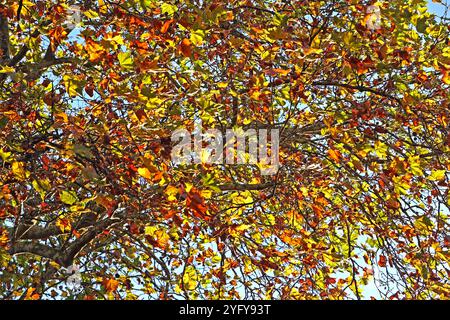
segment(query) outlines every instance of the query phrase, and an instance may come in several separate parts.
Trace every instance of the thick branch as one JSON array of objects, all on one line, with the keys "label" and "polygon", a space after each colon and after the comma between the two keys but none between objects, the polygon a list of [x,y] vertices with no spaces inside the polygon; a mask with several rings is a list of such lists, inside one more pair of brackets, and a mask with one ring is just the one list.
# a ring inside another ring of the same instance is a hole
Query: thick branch
[{"label": "thick branch", "polygon": [[8,22],[7,17],[0,14],[0,49],[1,53],[0,60],[0,64],[4,64],[3,63],[8,61],[10,56],[9,32]]},{"label": "thick branch", "polygon": [[56,235],[63,234],[60,228],[56,226],[49,226],[45,228],[39,226],[33,225],[32,226],[24,224],[20,224],[17,228],[16,234],[16,238],[20,240],[30,240],[45,239]]},{"label": "thick branch", "polygon": [[[71,232],[63,232],[59,227],[55,225],[51,225],[44,227],[36,225],[23,224],[19,224],[17,228],[16,235],[16,240],[31,240],[46,239],[52,236],[56,236],[58,235],[70,233]],[[82,219],[79,223],[74,226],[77,230],[89,227],[93,225],[94,221],[90,220],[87,217]]]},{"label": "thick branch", "polygon": [[57,263],[58,252],[57,250],[48,246],[42,244],[30,242],[16,242],[9,250],[9,254],[11,255],[23,253],[29,253],[33,254],[50,259],[55,260]]},{"label": "thick branch", "polygon": [[[26,241],[19,241],[13,244],[9,251],[10,255],[25,253],[29,253],[50,259],[54,261],[62,266],[67,267],[73,263],[73,260],[76,256],[86,245],[107,228],[121,221],[120,219],[106,219],[98,222],[87,231],[80,237],[70,244],[66,250],[59,250],[39,243]],[[55,232],[54,228],[49,228],[49,231],[45,231],[43,228],[37,227],[36,228],[32,228],[26,231],[25,235],[39,237],[43,236],[47,233]]]},{"label": "thick branch", "polygon": [[104,231],[109,227],[120,222],[120,219],[106,219],[100,221],[94,226],[86,232],[72,243],[65,252],[64,261],[67,265],[71,265],[73,260],[82,249],[91,241],[97,236]]}]

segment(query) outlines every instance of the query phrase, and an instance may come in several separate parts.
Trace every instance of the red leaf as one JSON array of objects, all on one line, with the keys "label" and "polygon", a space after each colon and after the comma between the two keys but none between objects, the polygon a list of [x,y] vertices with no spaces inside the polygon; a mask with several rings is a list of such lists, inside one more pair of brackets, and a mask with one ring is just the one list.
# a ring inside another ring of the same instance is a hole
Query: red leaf
[{"label": "red leaf", "polygon": [[386,264],[387,260],[385,256],[384,255],[380,255],[379,262],[378,260],[378,265],[381,267],[386,267]]},{"label": "red leaf", "polygon": [[209,220],[209,217],[206,215],[207,209],[205,202],[203,198],[199,192],[193,189],[188,193],[187,201],[186,199],[186,205],[193,210],[194,216],[205,220]]}]

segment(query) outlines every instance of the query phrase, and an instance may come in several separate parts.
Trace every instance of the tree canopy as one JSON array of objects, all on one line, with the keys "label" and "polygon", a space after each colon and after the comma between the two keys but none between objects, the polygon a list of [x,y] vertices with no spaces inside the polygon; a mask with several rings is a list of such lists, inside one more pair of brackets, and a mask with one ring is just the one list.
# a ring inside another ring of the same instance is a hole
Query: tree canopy
[{"label": "tree canopy", "polygon": [[[149,0],[4,0],[0,6],[0,299],[358,299],[373,296],[388,299],[450,298],[449,156],[450,152],[450,30],[445,1],[441,17],[428,11],[426,0],[394,0],[377,2],[369,0],[240,0],[218,1],[184,0],[171,1]],[[192,128],[200,118],[205,128],[276,128],[280,129],[279,168],[275,175],[262,175],[258,164],[173,164],[171,133],[179,127]],[[70,287],[66,282],[75,265],[82,279],[78,289]]]}]

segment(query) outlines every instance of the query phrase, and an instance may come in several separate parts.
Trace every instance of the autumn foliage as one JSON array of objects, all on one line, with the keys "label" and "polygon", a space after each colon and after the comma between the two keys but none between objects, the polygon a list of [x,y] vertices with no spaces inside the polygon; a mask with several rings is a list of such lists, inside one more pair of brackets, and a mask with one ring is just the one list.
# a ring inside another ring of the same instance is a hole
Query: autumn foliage
[{"label": "autumn foliage", "polygon": [[[405,299],[450,298],[450,198],[450,36],[449,19],[428,12],[426,0],[395,0],[375,2],[370,0],[278,1],[242,0],[217,1],[101,0],[3,0],[0,9],[0,299],[81,299],[360,299],[364,298]],[[257,165],[173,164],[171,133],[179,127],[191,128],[200,119],[206,128],[280,128],[280,168],[274,176],[262,176]],[[67,286],[67,267],[79,265],[80,289]],[[380,11],[380,25],[369,27],[371,5]]]}]

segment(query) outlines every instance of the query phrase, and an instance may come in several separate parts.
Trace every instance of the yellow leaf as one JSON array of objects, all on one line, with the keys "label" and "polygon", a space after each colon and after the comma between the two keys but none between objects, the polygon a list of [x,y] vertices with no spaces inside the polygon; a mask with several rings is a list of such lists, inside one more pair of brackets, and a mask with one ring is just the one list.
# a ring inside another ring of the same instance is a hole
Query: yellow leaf
[{"label": "yellow leaf", "polygon": [[157,229],[157,227],[153,226],[146,226],[145,229],[145,235],[152,236],[153,236],[155,232]]},{"label": "yellow leaf", "polygon": [[446,71],[443,73],[443,77],[442,79],[445,84],[450,84],[450,71]]},{"label": "yellow leaf", "polygon": [[190,192],[191,188],[192,190],[193,184],[188,182],[186,183],[185,184],[185,188],[186,192]]},{"label": "yellow leaf", "polygon": [[107,5],[106,5],[104,0],[98,0],[98,5],[100,13],[104,14],[107,13]]},{"label": "yellow leaf", "polygon": [[202,45],[205,33],[203,30],[197,30],[193,32],[191,32],[190,39],[191,43],[192,43],[196,46]]},{"label": "yellow leaf", "polygon": [[138,170],[139,175],[149,180],[151,180],[152,176],[151,172],[146,168],[144,167],[140,168]]},{"label": "yellow leaf", "polygon": [[294,288],[291,289],[290,296],[294,299],[301,299],[302,296],[301,295],[298,289],[294,287]]},{"label": "yellow leaf", "polygon": [[429,180],[436,181],[443,180],[445,178],[446,170],[434,170],[428,178]]},{"label": "yellow leaf", "polygon": [[179,190],[177,187],[170,185],[166,188],[165,193],[168,197],[168,200],[171,201],[175,201],[176,199],[176,195],[178,194]]},{"label": "yellow leaf", "polygon": [[323,50],[322,49],[314,48],[308,48],[304,50],[304,55],[307,56],[313,54],[319,54],[323,52]]},{"label": "yellow leaf", "polygon": [[387,145],[380,141],[376,141],[375,144],[375,151],[376,153],[381,159],[385,159],[387,155],[388,147]]},{"label": "yellow leaf", "polygon": [[97,12],[93,10],[89,10],[82,13],[86,16],[86,17],[90,19],[97,18],[99,16]]},{"label": "yellow leaf", "polygon": [[403,177],[399,176],[401,177],[394,177],[392,178],[394,183],[394,191],[398,194],[407,194],[407,189],[408,191],[411,187],[407,182],[403,180]]},{"label": "yellow leaf", "polygon": [[47,191],[51,188],[50,183],[48,179],[44,179],[46,180],[42,180],[36,181],[38,180],[33,180],[32,184],[35,190],[38,191],[41,196],[41,197],[43,201],[46,194],[46,190]]},{"label": "yellow leaf", "polygon": [[70,97],[74,97],[77,96],[78,92],[77,90],[80,88],[80,84],[75,80],[71,78],[72,77],[68,75],[64,75],[63,78],[64,83],[66,88],[66,90]]},{"label": "yellow leaf", "polygon": [[15,71],[16,70],[12,67],[6,66],[2,67],[1,66],[0,73],[0,74],[7,73],[14,73]]},{"label": "yellow leaf", "polygon": [[246,230],[250,228],[251,227],[250,225],[246,225],[242,224],[243,225],[239,225],[238,228],[237,226],[235,230],[239,232],[245,231]]},{"label": "yellow leaf", "polygon": [[161,6],[161,10],[163,14],[167,14],[171,17],[172,17],[174,13],[178,11],[178,7],[169,3],[163,3]]},{"label": "yellow leaf", "polygon": [[422,176],[423,175],[423,171],[421,167],[420,160],[420,156],[411,156],[413,157],[409,157],[408,160],[410,168],[411,173],[418,176]]},{"label": "yellow leaf", "polygon": [[12,171],[15,176],[19,179],[21,180],[25,180],[29,175],[30,173],[24,169],[24,164],[21,162],[13,162],[12,165]]},{"label": "yellow leaf", "polygon": [[422,216],[422,217],[416,219],[416,220],[414,223],[414,225],[418,231],[423,232],[429,231],[434,225],[433,224],[429,217],[426,216]]},{"label": "yellow leaf", "polygon": [[2,158],[3,162],[7,162],[9,160],[12,153],[10,152],[4,152],[1,148],[0,150],[0,157]]},{"label": "yellow leaf", "polygon": [[198,283],[197,278],[198,278],[197,273],[194,267],[192,266],[188,266],[185,270],[185,272],[183,276],[183,280],[184,288],[187,290],[195,290],[197,286]]}]

